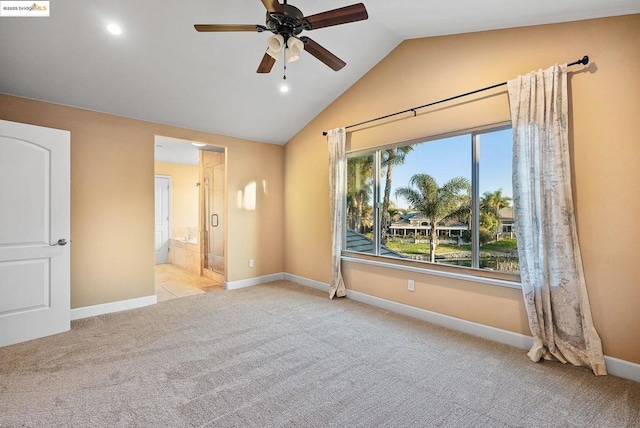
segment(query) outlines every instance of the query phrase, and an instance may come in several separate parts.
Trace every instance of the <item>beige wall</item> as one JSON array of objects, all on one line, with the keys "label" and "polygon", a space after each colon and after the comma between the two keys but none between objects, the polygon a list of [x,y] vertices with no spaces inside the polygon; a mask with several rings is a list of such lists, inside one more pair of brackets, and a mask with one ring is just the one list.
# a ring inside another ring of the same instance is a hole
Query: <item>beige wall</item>
[{"label": "beige wall", "polygon": [[[405,41],[285,145],[285,271],[327,283],[330,275],[330,243],[326,141],[321,131],[357,122],[504,81],[531,70],[577,59],[588,53],[592,61],[588,68],[572,68],[570,75],[572,156],[577,220],[587,283],[595,325],[600,332],[606,355],[640,363],[640,252],[636,247],[640,240],[640,167],[640,91],[638,41],[640,37],[640,15]],[[521,293],[517,290],[347,263],[342,263],[347,287],[365,293],[516,332],[529,334]],[[508,98],[502,89],[424,112],[417,117],[374,126],[350,133],[352,149],[440,134],[462,128],[509,120]],[[406,281],[409,277],[416,280],[416,293],[406,291]]]},{"label": "beige wall", "polygon": [[186,235],[187,229],[194,229],[194,237],[198,237],[199,213],[199,189],[196,185],[199,181],[199,166],[161,162],[155,162],[155,175],[171,176],[171,238],[182,240]]},{"label": "beige wall", "polygon": [[[283,271],[283,147],[168,126],[19,98],[0,94],[0,119],[62,129],[71,130],[71,304],[74,308],[146,296],[154,294],[154,136],[158,135],[197,141],[227,148],[228,187],[227,228],[228,267],[227,280],[234,281]],[[268,193],[259,192],[256,210],[249,212],[237,206],[235,195],[251,181],[267,183]],[[255,259],[255,267],[251,270],[246,262],[250,258]]]}]

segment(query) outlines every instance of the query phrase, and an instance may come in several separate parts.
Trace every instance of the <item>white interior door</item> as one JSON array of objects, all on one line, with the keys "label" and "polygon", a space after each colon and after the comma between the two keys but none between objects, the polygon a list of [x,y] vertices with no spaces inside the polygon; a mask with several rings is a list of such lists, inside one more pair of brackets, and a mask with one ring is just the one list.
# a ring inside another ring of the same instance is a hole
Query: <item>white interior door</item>
[{"label": "white interior door", "polygon": [[70,236],[70,132],[5,121],[0,120],[0,347],[70,330],[70,246],[66,244]]},{"label": "white interior door", "polygon": [[155,264],[169,263],[169,241],[170,219],[170,177],[166,176],[155,176]]}]

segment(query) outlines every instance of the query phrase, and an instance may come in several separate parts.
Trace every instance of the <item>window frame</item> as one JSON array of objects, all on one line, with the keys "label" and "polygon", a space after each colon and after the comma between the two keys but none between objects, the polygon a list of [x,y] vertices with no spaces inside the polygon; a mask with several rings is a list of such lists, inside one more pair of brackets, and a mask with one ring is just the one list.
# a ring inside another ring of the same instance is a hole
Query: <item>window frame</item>
[{"label": "window frame", "polygon": [[[346,221],[343,231],[343,246],[341,256],[342,261],[371,265],[412,272],[422,273],[511,288],[521,288],[521,280],[519,274],[488,270],[479,268],[480,242],[479,236],[480,216],[479,210],[480,198],[479,188],[480,174],[480,137],[484,134],[501,131],[512,128],[511,122],[501,122],[480,127],[390,144],[347,151],[345,163],[349,158],[372,155],[374,160],[373,177],[373,196],[372,200],[374,221],[373,230],[379,232],[373,234],[373,253],[364,253],[346,249],[347,242],[346,237],[347,232]],[[475,231],[471,243],[472,249],[471,253],[472,267],[467,267],[448,264],[397,258],[380,254],[380,244],[381,190],[381,158],[384,150],[422,143],[427,143],[442,139],[470,134],[471,146],[471,208],[470,227]],[[344,202],[346,215],[346,197]]]}]

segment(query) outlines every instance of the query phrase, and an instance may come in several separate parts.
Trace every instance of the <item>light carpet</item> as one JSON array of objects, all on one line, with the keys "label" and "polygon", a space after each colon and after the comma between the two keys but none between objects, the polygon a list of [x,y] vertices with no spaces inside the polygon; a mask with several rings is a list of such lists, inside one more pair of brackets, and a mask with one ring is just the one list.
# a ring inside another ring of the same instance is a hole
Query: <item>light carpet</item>
[{"label": "light carpet", "polygon": [[232,291],[219,291],[167,301],[150,307],[74,321],[70,332],[0,349],[0,427],[113,427],[128,426],[163,427],[613,427],[640,427],[640,384],[611,376],[597,378],[588,370],[549,362],[532,364],[522,350],[476,338],[345,299],[329,301],[325,293],[284,281]]}]

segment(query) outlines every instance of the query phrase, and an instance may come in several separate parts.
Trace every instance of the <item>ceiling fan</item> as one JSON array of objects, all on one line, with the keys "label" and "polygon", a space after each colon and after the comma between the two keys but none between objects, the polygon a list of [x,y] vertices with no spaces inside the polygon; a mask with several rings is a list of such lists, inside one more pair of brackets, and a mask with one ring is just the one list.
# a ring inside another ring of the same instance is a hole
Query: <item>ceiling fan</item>
[{"label": "ceiling fan", "polygon": [[284,54],[286,62],[291,62],[296,60],[303,49],[337,72],[347,64],[316,42],[306,36],[298,37],[303,30],[311,30],[369,19],[364,4],[360,3],[312,15],[305,17],[299,9],[291,5],[287,4],[287,0],[280,4],[277,0],[261,0],[267,10],[266,15],[266,25],[204,24],[193,25],[198,32],[231,32],[235,31],[254,32],[261,32],[268,31],[273,33],[268,42],[268,49],[258,67],[257,73],[269,73],[279,55]]}]

